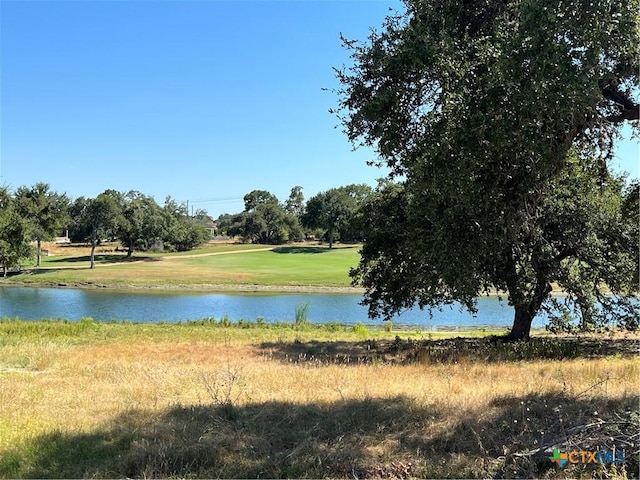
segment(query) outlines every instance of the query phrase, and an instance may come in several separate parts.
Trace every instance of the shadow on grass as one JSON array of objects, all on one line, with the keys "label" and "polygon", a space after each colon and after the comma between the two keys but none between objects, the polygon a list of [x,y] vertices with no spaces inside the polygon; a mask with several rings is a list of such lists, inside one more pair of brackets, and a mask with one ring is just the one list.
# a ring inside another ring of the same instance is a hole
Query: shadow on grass
[{"label": "shadow on grass", "polygon": [[323,245],[313,246],[297,246],[293,245],[289,246],[281,246],[273,248],[271,251],[275,253],[284,254],[316,254],[325,253],[329,252],[333,250],[346,250],[356,248],[361,248],[361,245],[358,244],[354,245],[346,245],[342,244],[329,250],[328,246]]},{"label": "shadow on grass", "polygon": [[276,247],[272,249],[272,252],[280,254],[319,254],[329,252],[329,248],[322,246],[283,246],[281,247]]},{"label": "shadow on grass", "polygon": [[[516,396],[501,398],[486,407],[460,411],[454,406],[423,404],[402,396],[383,399],[370,398],[305,405],[274,401],[235,406],[230,403],[184,407],[176,406],[157,412],[131,409],[89,433],[56,432],[36,437],[0,457],[0,476],[30,478],[200,477],[215,478],[372,478],[440,478],[463,477],[468,478],[565,476],[597,467],[593,465],[570,466],[559,472],[549,459],[549,449],[592,448],[578,435],[569,434],[569,428],[591,422],[591,412],[598,409],[602,423],[615,419],[617,431],[601,428],[598,435],[612,439],[628,438],[635,429],[630,411],[637,408],[638,399],[611,400],[603,397],[579,398],[558,394]],[[630,478],[638,473],[637,456],[632,455],[635,447],[627,449],[625,467]],[[619,416],[616,412],[625,412],[625,421]],[[601,437],[591,436],[595,442]]]},{"label": "shadow on grass", "polygon": [[[153,259],[153,257],[145,256],[135,256],[127,258],[125,254],[95,254],[95,262],[106,263],[125,263],[139,261],[148,261]],[[51,259],[47,261],[48,264],[65,263],[77,263],[90,262],[90,258],[89,254],[84,256],[70,257],[64,257],[56,259]]]},{"label": "shadow on grass", "polygon": [[495,342],[489,337],[469,338],[462,337],[434,340],[423,339],[418,340],[396,336],[395,340],[331,341],[287,342],[263,342],[258,347],[265,355],[285,363],[346,364],[407,364],[412,363],[435,364],[451,364],[463,361],[492,363],[541,359],[556,360],[579,358],[594,358],[612,356],[637,356],[640,346],[640,338],[576,337],[537,337],[528,342],[511,343]]}]

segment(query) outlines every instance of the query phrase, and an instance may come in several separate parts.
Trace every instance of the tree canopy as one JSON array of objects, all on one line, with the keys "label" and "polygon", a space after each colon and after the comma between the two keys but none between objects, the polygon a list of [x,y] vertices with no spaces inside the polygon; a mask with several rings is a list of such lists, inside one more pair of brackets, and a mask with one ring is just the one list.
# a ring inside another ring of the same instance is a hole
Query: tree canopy
[{"label": "tree canopy", "polygon": [[222,215],[220,219],[222,228],[225,228],[230,235],[238,235],[246,241],[262,244],[282,244],[288,241],[301,240],[303,235],[298,216],[298,210],[302,201],[301,187],[294,187],[288,200],[285,205],[281,204],[276,196],[266,190],[253,190],[244,196],[245,210],[239,214],[231,216]]},{"label": "tree canopy", "polygon": [[[191,218],[185,205],[179,204],[170,197],[167,197],[162,212],[164,222],[162,223],[161,238],[164,249],[179,251],[187,251],[205,243],[211,238],[209,231],[200,223],[202,218],[209,218],[203,210],[196,211],[196,217]],[[147,248],[152,247],[149,244]]]},{"label": "tree canopy", "polygon": [[336,234],[343,240],[354,240],[358,235],[352,227],[352,220],[361,204],[371,192],[371,188],[365,184],[345,186],[331,189],[317,194],[309,199],[304,213],[302,217],[302,222],[307,228],[320,229],[327,238],[329,243],[329,248],[332,248]]},{"label": "tree canopy", "polygon": [[150,249],[158,240],[162,238],[164,219],[162,211],[153,198],[136,191],[131,191],[123,195],[120,201],[121,208],[120,213],[116,220],[115,234],[122,243],[127,249],[127,257],[131,257],[136,247],[145,250]]},{"label": "tree canopy", "polygon": [[[515,312],[510,339],[527,339],[533,317],[541,310],[556,280],[582,305],[602,299],[602,285],[627,298],[633,269],[622,267],[616,279],[607,273],[637,256],[639,242],[621,213],[622,181],[609,173],[607,166],[623,121],[638,119],[637,89],[640,15],[637,1],[493,0],[407,0],[405,13],[388,17],[381,32],[373,31],[366,42],[343,41],[352,53],[353,66],[336,71],[342,84],[338,114],[352,143],[376,147],[379,165],[386,165],[400,185],[382,190],[369,206],[369,218],[377,220],[377,229],[363,251],[363,258],[353,277],[367,288],[365,299],[373,314],[394,312],[415,302],[429,308],[457,300],[473,311],[476,295],[496,288],[505,291]],[[397,252],[388,242],[389,228],[397,233]],[[581,244],[576,232],[591,234]]]},{"label": "tree canopy", "polygon": [[122,213],[122,194],[114,190],[106,190],[94,198],[85,199],[84,197],[79,197],[74,203],[72,210],[75,214],[73,219],[77,226],[78,231],[83,232],[87,236],[83,239],[91,241],[90,268],[95,268],[95,255],[96,247],[101,239],[115,236],[118,215]]},{"label": "tree canopy", "polygon": [[33,227],[26,218],[23,218],[19,212],[14,199],[10,194],[6,187],[0,187],[0,267],[2,268],[3,276],[7,275],[8,270],[19,266],[21,261],[30,258],[33,253],[30,243],[32,235],[31,227]]},{"label": "tree canopy", "polygon": [[15,193],[15,202],[18,213],[26,220],[31,223],[31,230],[33,238],[37,242],[36,257],[36,266],[40,266],[41,260],[41,242],[51,240],[65,225],[69,220],[67,212],[69,201],[66,195],[51,191],[48,184],[40,182],[31,187],[20,186]]},{"label": "tree canopy", "polygon": [[[566,322],[568,311],[577,316],[580,328],[591,328],[612,323],[631,329],[639,328],[640,306],[630,298],[638,284],[638,211],[631,206],[637,199],[637,186],[625,187],[623,178],[613,176],[604,188],[598,187],[599,177],[597,161],[585,168],[574,156],[564,173],[552,182],[537,211],[538,218],[518,240],[508,240],[483,234],[479,225],[470,229],[459,216],[446,217],[452,227],[444,229],[424,218],[425,201],[406,184],[383,182],[359,212],[358,219],[369,234],[363,247],[360,263],[351,276],[366,288],[365,302],[369,307],[370,315],[388,318],[416,303],[422,308],[434,308],[459,301],[474,313],[476,297],[481,292],[505,291],[517,314],[526,316],[524,339],[528,336],[531,319],[540,311],[546,311],[552,317],[552,328],[566,330],[573,327]],[[567,295],[561,299],[550,296],[551,283],[558,284]]]}]

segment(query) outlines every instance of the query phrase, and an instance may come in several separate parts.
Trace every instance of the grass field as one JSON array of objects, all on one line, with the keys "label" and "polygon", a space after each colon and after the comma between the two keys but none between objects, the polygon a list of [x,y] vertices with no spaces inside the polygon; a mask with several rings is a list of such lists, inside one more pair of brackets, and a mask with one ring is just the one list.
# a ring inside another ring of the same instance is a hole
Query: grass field
[{"label": "grass field", "polygon": [[[230,324],[205,321],[172,324],[29,322],[0,320],[0,478],[112,478],[116,477],[299,478],[638,478],[640,337],[636,335],[558,338],[539,335],[526,344],[500,344],[478,336],[453,339],[426,333],[371,331],[362,325],[338,326]],[[0,281],[44,285],[182,288],[349,288],[348,269],[357,264],[359,247],[286,246],[212,245],[188,253],[135,255],[131,262],[108,245],[98,251],[98,268],[89,270],[87,247],[51,247],[55,256],[45,257],[42,267]],[[570,464],[561,469],[549,460],[554,447],[561,451],[608,449],[624,449],[625,465]]]},{"label": "grass field", "polygon": [[[361,326],[352,327],[293,325],[240,327],[202,322],[174,325],[151,325],[0,321],[0,477],[81,478],[105,477],[310,478],[442,478],[446,477],[505,478],[638,478],[638,336],[537,338],[525,345],[498,345],[481,338],[445,339],[438,336],[367,330]],[[609,448],[625,448],[625,467],[575,464],[560,469],[549,460],[550,450]]]},{"label": "grass field", "polygon": [[359,246],[349,246],[331,249],[321,246],[289,246],[273,247],[254,245],[215,245],[188,252],[173,254],[136,254],[130,261],[124,260],[124,254],[115,252],[112,247],[102,248],[97,254],[97,268],[89,270],[88,249],[57,247],[56,256],[45,257],[41,269],[33,269],[0,281],[54,285],[60,284],[79,285],[96,284],[121,287],[131,286],[144,287],[175,287],[208,289],[229,285],[268,287],[350,287],[349,269],[357,264],[359,256]]}]

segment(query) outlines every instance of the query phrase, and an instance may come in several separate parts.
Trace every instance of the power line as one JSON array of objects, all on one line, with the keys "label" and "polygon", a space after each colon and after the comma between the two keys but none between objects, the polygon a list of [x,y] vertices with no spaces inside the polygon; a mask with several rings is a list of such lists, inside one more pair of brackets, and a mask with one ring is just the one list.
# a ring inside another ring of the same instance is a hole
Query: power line
[{"label": "power line", "polygon": [[222,203],[226,202],[239,201],[243,200],[243,197],[218,197],[216,198],[190,200],[187,202],[192,203]]}]

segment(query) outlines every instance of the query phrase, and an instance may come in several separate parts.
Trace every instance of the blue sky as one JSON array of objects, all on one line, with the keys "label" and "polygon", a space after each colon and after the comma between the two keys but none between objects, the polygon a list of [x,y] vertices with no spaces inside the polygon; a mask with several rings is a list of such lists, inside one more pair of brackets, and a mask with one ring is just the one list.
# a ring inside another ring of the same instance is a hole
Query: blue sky
[{"label": "blue sky", "polygon": [[[73,197],[94,196],[109,187],[120,191],[137,190],[155,197],[160,204],[169,195],[196,208],[205,208],[213,215],[242,211],[242,196],[253,189],[265,189],[285,200],[292,186],[301,185],[307,198],[323,190],[352,183],[371,183],[385,173],[365,164],[375,154],[367,150],[354,151],[328,110],[336,105],[336,95],[322,89],[338,86],[332,68],[348,63],[348,52],[340,46],[340,31],[349,38],[365,39],[370,27],[379,27],[390,7],[399,8],[397,0],[348,1],[56,1],[0,0],[1,54],[0,183],[15,187],[46,181],[55,190]],[[626,142],[618,149],[616,167],[640,177],[637,143]]]}]

